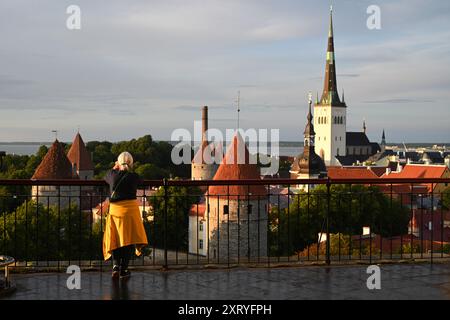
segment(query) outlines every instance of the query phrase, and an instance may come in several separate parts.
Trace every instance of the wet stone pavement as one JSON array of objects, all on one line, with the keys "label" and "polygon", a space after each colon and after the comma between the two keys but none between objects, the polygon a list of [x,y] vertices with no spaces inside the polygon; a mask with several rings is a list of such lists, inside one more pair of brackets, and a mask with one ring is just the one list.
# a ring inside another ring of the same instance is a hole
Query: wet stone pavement
[{"label": "wet stone pavement", "polygon": [[199,299],[217,299],[221,300],[252,299],[296,300],[311,299],[450,299],[450,264],[407,264],[403,265],[381,265],[381,290],[369,290],[365,284],[370,275],[366,273],[367,266],[304,267],[296,268],[204,270],[182,270],[161,272],[152,270],[144,271],[134,271],[128,281],[112,281],[109,272],[90,272],[86,271],[81,273],[81,290],[69,290],[66,284],[69,274],[63,273],[48,273],[14,274],[12,278],[18,289],[11,295],[2,299],[27,299],[61,300],[145,299],[151,300],[166,299],[194,300]]}]

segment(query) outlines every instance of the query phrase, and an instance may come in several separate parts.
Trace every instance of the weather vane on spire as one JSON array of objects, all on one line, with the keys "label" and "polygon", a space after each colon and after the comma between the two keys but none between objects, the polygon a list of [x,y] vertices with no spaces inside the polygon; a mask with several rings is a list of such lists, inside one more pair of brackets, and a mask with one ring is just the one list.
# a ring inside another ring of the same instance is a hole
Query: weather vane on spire
[{"label": "weather vane on spire", "polygon": [[236,101],[237,105],[237,114],[238,112],[237,119],[237,130],[239,130],[240,120],[239,115],[240,117],[240,89],[238,92],[238,96]]},{"label": "weather vane on spire", "polygon": [[58,130],[51,130],[53,131],[51,132],[55,134],[55,140],[57,140],[58,136]]},{"label": "weather vane on spire", "polygon": [[312,94],[311,90],[308,94],[308,100],[309,104],[312,104]]}]

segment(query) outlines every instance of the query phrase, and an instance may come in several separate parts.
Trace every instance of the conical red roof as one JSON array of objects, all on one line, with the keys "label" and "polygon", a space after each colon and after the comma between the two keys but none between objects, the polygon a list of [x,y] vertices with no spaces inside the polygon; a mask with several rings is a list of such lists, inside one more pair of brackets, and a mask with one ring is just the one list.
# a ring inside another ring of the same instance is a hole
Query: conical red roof
[{"label": "conical red roof", "polygon": [[78,132],[67,155],[68,158],[71,163],[76,165],[77,170],[94,170],[94,166],[92,162],[90,154],[86,147],[80,134]]},{"label": "conical red roof", "polygon": [[32,178],[33,179],[49,180],[58,179],[71,179],[76,178],[73,174],[72,170],[72,166],[69,160],[66,155],[63,146],[56,139],[55,141],[37,168]]},{"label": "conical red roof", "polygon": [[[247,147],[239,133],[233,139],[233,141],[228,150],[214,177],[214,180],[260,180],[260,170],[256,163],[252,163],[250,160],[251,157]],[[257,199],[258,197],[263,200],[267,193],[265,186],[261,185],[255,185],[251,186],[245,185],[232,185],[228,186],[213,186],[209,187],[208,194],[210,196],[220,196],[221,198],[237,200],[238,195],[241,200],[248,199],[249,195],[251,199]]]}]

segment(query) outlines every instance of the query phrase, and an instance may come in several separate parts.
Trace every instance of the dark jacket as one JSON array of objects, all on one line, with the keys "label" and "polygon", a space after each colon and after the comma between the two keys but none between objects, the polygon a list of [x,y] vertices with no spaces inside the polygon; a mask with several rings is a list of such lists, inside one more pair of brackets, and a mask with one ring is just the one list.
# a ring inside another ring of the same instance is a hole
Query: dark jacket
[{"label": "dark jacket", "polygon": [[126,171],[114,170],[109,170],[105,177],[105,181],[109,184],[110,188],[110,195],[115,190],[114,198],[109,201],[114,202],[125,200],[132,200],[136,199],[137,187],[142,184],[143,180],[135,173]]}]

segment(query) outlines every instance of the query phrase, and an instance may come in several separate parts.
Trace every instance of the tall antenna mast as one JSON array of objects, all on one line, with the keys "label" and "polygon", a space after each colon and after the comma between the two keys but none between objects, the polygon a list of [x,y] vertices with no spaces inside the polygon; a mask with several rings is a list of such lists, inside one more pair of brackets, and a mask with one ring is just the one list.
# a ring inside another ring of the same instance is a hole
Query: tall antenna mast
[{"label": "tall antenna mast", "polygon": [[239,130],[240,124],[240,91],[238,91],[237,104],[237,130]]}]

